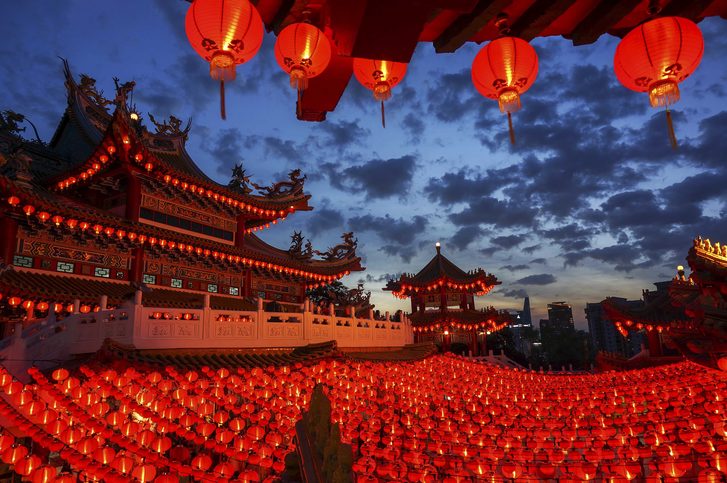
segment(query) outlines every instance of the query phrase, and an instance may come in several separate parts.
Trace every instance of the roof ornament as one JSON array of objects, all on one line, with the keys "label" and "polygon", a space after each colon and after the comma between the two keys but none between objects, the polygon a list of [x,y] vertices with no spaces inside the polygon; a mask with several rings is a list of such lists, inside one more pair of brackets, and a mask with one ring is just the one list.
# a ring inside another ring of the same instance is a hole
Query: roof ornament
[{"label": "roof ornament", "polygon": [[135,86],[135,82],[131,81],[120,84],[118,77],[113,78],[115,85],[116,93],[116,97],[113,101],[118,105],[127,106],[127,100],[131,98],[133,94],[133,90]]},{"label": "roof ornament", "polygon": [[33,159],[23,147],[21,143],[10,145],[9,151],[6,155],[0,154],[0,173],[12,179],[18,184],[28,188],[32,188],[32,182],[33,176],[31,172],[31,167]]},{"label": "roof ornament", "polygon": [[306,241],[305,248],[303,248],[303,242],[304,238],[301,231],[294,231],[293,235],[291,235],[291,245],[288,251],[292,257],[302,260],[310,260],[313,256],[313,249],[310,240]]},{"label": "roof ornament", "polygon": [[340,260],[348,258],[352,258],[356,256],[357,241],[354,237],[352,232],[347,232],[342,235],[343,243],[337,245],[328,249],[326,252],[322,252],[315,250],[314,253],[320,256],[327,261]]},{"label": "roof ornament", "polygon": [[6,110],[1,112],[0,113],[0,132],[9,134],[20,138],[20,133],[24,132],[27,128],[19,126],[24,122],[28,122],[33,129],[36,139],[31,141],[43,145],[43,142],[40,138],[36,126],[28,119],[24,115],[11,110]]},{"label": "roof ornament", "polygon": [[78,85],[78,89],[97,106],[106,110],[109,105],[113,104],[112,101],[104,97],[103,91],[99,91],[96,87],[96,79],[93,78],[86,74],[81,74],[80,79],[80,84]]},{"label": "roof ornament", "polygon": [[229,188],[247,195],[253,191],[248,185],[250,183],[250,179],[244,170],[241,163],[235,165],[232,170],[232,174],[230,182],[228,184],[228,188]]},{"label": "roof ornament", "polygon": [[173,115],[170,115],[169,119],[160,123],[155,120],[154,116],[148,112],[149,118],[156,128],[156,134],[166,136],[182,136],[186,140],[191,127],[191,117],[187,122],[186,126],[181,130],[182,121]]},{"label": "roof ornament", "polygon": [[270,187],[264,187],[251,182],[252,186],[265,196],[267,197],[274,198],[294,196],[302,194],[305,180],[308,177],[304,175],[301,177],[301,169],[295,169],[289,172],[289,181],[284,181],[275,183]]}]

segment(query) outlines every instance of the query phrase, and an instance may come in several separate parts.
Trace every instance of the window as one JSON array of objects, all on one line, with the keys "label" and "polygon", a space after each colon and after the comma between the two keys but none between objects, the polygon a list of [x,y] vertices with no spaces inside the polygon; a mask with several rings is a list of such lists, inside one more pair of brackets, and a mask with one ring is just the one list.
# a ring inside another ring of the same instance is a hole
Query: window
[{"label": "window", "polygon": [[150,220],[158,223],[180,228],[186,230],[207,235],[229,241],[233,241],[233,232],[224,230],[167,214],[154,211],[147,208],[141,208],[140,213],[140,218]]},{"label": "window", "polygon": [[109,278],[110,276],[110,269],[106,268],[98,267],[96,267],[94,271],[94,275],[97,277]]},{"label": "window", "polygon": [[238,287],[229,287],[229,291],[230,295],[235,295],[235,296],[239,295],[239,291],[240,292]]},{"label": "window", "polygon": [[176,288],[182,288],[182,280],[180,279],[171,278],[171,287]]},{"label": "window", "polygon": [[143,283],[148,284],[156,284],[156,277],[155,275],[145,274],[143,276]]},{"label": "window", "polygon": [[61,261],[57,262],[56,270],[59,272],[70,273],[74,273],[74,263],[66,262],[59,262]]},{"label": "window", "polygon": [[13,265],[21,267],[30,268],[32,268],[33,264],[33,259],[32,257],[20,256],[16,255],[13,259]]},{"label": "window", "polygon": [[215,293],[219,292],[218,291],[218,287],[217,284],[208,284],[208,292]]}]

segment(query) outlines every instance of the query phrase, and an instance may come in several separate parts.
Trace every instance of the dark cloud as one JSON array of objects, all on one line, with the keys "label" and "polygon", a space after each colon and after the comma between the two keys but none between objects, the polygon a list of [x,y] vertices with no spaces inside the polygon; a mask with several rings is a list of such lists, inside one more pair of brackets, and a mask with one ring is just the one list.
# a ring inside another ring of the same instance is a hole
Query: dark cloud
[{"label": "dark cloud", "polygon": [[338,165],[331,163],[324,163],[321,167],[328,177],[332,185],[339,189],[353,193],[364,193],[367,199],[386,198],[397,196],[404,198],[408,192],[416,165],[416,158],[412,155],[405,155],[397,158],[383,159],[374,159],[364,164],[347,167],[341,171]]},{"label": "dark cloud", "polygon": [[490,239],[490,242],[495,245],[508,249],[510,248],[514,248],[521,244],[527,239],[527,235],[521,234],[513,234],[511,235],[504,235],[496,237]]},{"label": "dark cloud", "polygon": [[308,217],[306,225],[307,229],[313,237],[326,231],[335,229],[342,231],[344,224],[344,218],[341,212],[338,210],[329,206],[328,207],[326,202],[321,208],[314,209],[312,213]]},{"label": "dark cloud", "polygon": [[501,267],[500,266],[500,270],[507,270],[513,272],[515,271],[526,270],[530,268],[529,265],[523,264],[513,265],[509,264]]},{"label": "dark cloud", "polygon": [[520,288],[512,288],[508,289],[504,289],[497,292],[501,294],[505,297],[519,299],[523,299],[528,296],[527,290]]},{"label": "dark cloud", "polygon": [[547,260],[544,258],[537,258],[530,260],[529,264],[547,264]]},{"label": "dark cloud", "polygon": [[472,226],[465,226],[458,229],[450,239],[450,244],[458,250],[465,250],[469,245],[483,234],[483,230],[478,226],[474,225]]},{"label": "dark cloud", "polygon": [[527,276],[516,281],[515,283],[519,284],[528,285],[548,285],[556,282],[556,278],[551,274],[536,274]]},{"label": "dark cloud", "polygon": [[412,246],[407,246],[387,244],[380,247],[379,251],[393,257],[399,257],[403,262],[407,263],[411,262],[412,258],[417,253],[417,249]]},{"label": "dark cloud", "polygon": [[[231,177],[231,170],[237,164],[242,163],[241,153],[243,152],[243,136],[237,128],[229,128],[220,130],[214,135],[208,134],[200,138],[203,140],[201,146],[204,151],[211,155],[216,164],[216,171],[227,180]],[[201,128],[205,133],[209,132],[207,128]],[[246,167],[243,162],[243,167]]]},{"label": "dark cloud", "polygon": [[643,254],[639,247],[634,245],[613,245],[607,247],[591,249],[578,252],[570,252],[563,255],[567,265],[576,265],[586,258],[590,258],[601,261],[613,266],[618,271],[629,272],[635,269],[648,267],[653,265],[653,261],[644,258]]},{"label": "dark cloud", "polygon": [[537,212],[530,206],[509,199],[501,200],[491,196],[487,196],[470,203],[468,207],[459,212],[452,214],[451,219],[456,225],[467,225],[483,223],[500,227],[528,227],[534,225]]},{"label": "dark cloud", "polygon": [[415,216],[410,219],[395,219],[388,215],[380,217],[367,214],[360,216],[356,216],[349,219],[348,223],[352,230],[357,232],[370,231],[376,233],[383,240],[397,246],[411,245],[415,242],[418,235],[425,232],[428,226],[428,222],[426,218],[419,215]]},{"label": "dark cloud", "polygon": [[421,117],[411,112],[408,112],[402,121],[401,125],[404,130],[408,135],[413,144],[418,144],[421,142],[421,138],[425,128],[425,125]]},{"label": "dark cloud", "polygon": [[489,170],[485,176],[476,173],[471,177],[472,170],[462,169],[456,172],[446,173],[441,177],[429,179],[424,189],[424,193],[430,201],[437,202],[444,206],[458,203],[474,201],[483,196],[490,195],[502,186],[514,181],[508,170]]},{"label": "dark cloud", "polygon": [[404,272],[400,272],[396,273],[386,273],[376,276],[367,273],[364,280],[368,283],[384,283],[390,280],[398,280]]},{"label": "dark cloud", "polygon": [[456,73],[449,73],[441,75],[435,78],[434,85],[427,90],[427,97],[430,101],[428,108],[429,114],[433,114],[438,120],[446,122],[457,122],[477,108],[482,99],[476,92],[472,84],[471,75],[471,69],[464,69]]},{"label": "dark cloud", "polygon": [[323,146],[335,148],[339,152],[350,146],[356,144],[362,145],[371,134],[370,130],[360,127],[358,120],[350,121],[341,120],[337,122],[329,120],[321,124],[320,128],[323,133],[325,138],[329,143]]}]

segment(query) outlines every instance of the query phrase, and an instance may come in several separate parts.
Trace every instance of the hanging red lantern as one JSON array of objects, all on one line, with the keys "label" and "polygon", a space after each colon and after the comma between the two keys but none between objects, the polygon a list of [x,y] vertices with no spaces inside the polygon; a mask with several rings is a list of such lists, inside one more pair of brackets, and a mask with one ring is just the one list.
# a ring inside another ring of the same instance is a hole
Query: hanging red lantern
[{"label": "hanging red lantern", "polygon": [[308,79],[318,76],[325,70],[331,60],[331,45],[325,33],[310,23],[301,22],[288,25],[278,35],[275,46],[275,54],[276,60],[282,69],[289,74],[291,87],[297,89],[298,96],[297,107],[298,117],[301,112],[301,95],[308,85]]},{"label": "hanging red lantern", "polygon": [[665,106],[670,140],[673,148],[677,145],[669,107],[680,99],[678,84],[695,71],[702,59],[704,44],[702,34],[698,26],[690,20],[679,17],[663,17],[648,21],[630,31],[621,41],[617,47],[614,59],[614,67],[617,78],[626,87],[637,92],[648,92],[651,106],[656,107]]},{"label": "hanging red lantern", "polygon": [[224,82],[234,80],[236,76],[236,65],[247,62],[255,56],[261,46],[264,32],[262,20],[256,8],[247,0],[194,0],[186,15],[185,28],[188,39],[195,50],[201,57],[210,63],[210,75],[212,79],[220,81],[221,118],[226,120],[224,93]]},{"label": "hanging red lantern", "polygon": [[511,144],[515,143],[511,114],[521,109],[520,95],[527,91],[535,81],[538,71],[538,57],[536,51],[527,41],[514,37],[504,36],[492,41],[479,51],[473,62],[472,69],[472,80],[479,93],[488,98],[497,100],[501,112],[507,113]]},{"label": "hanging red lantern", "polygon": [[353,68],[356,79],[365,87],[373,91],[374,99],[381,102],[381,114],[382,126],[385,127],[385,120],[384,101],[390,99],[392,94],[391,91],[393,87],[400,83],[407,71],[408,64],[404,63],[385,60],[376,60],[358,58],[354,59]]}]

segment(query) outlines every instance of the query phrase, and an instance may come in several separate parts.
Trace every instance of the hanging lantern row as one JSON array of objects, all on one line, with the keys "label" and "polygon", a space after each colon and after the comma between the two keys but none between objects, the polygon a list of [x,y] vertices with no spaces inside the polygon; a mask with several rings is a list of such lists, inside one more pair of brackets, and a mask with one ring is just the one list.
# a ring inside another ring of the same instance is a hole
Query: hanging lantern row
[{"label": "hanging lantern row", "polygon": [[[142,148],[144,152],[137,152],[132,156],[135,162],[148,173],[154,173],[158,179],[180,190],[192,193],[200,197],[205,197],[237,209],[244,210],[255,215],[285,219],[287,215],[296,211],[295,207],[291,205],[285,210],[277,210],[263,209],[235,199],[233,197],[221,194],[216,191],[188,182],[166,173],[161,169],[159,163],[145,161],[146,148]],[[79,182],[86,181],[99,172],[109,161],[109,156],[113,156],[117,150],[113,144],[106,141],[98,152],[93,154],[80,173],[60,181],[56,185],[59,190],[67,189]],[[245,232],[250,233],[262,228],[248,229]],[[155,160],[153,154],[146,153],[149,157]],[[265,228],[269,227],[268,223]]]},{"label": "hanging lantern row", "polygon": [[429,292],[441,290],[442,287],[445,286],[450,289],[468,291],[476,288],[480,288],[473,295],[480,296],[485,295],[491,291],[494,285],[490,285],[485,281],[480,280],[467,284],[456,283],[450,281],[444,277],[426,286],[419,286],[409,285],[402,283],[398,290],[392,291],[393,296],[401,299],[405,299],[418,292]]},{"label": "hanging lantern row", "polygon": [[435,323],[427,325],[419,325],[413,328],[414,332],[437,332],[443,327],[445,331],[450,331],[455,329],[462,330],[478,330],[476,329],[486,330],[488,334],[502,330],[508,326],[508,322],[503,322],[498,324],[491,320],[489,320],[485,323],[480,322],[474,323],[453,323],[449,322],[443,323]]},{"label": "hanging lantern row", "polygon": [[627,337],[630,331],[638,331],[645,330],[648,332],[656,331],[660,333],[665,332],[670,332],[673,330],[696,330],[697,328],[696,324],[692,321],[681,321],[654,323],[647,322],[649,323],[636,322],[626,319],[628,320],[617,320],[614,324],[618,332]]},{"label": "hanging lantern row", "polygon": [[[627,34],[617,46],[614,61],[616,76],[623,85],[638,92],[649,92],[651,107],[666,107],[669,138],[674,148],[677,144],[669,109],[680,97],[678,85],[696,69],[702,58],[704,44],[701,32],[693,21],[679,17],[661,17],[646,21]],[[190,42],[199,55],[210,63],[212,78],[220,81],[235,79],[235,65],[245,62],[257,53],[262,42],[263,24],[255,7],[247,0],[194,0],[186,16],[186,31]],[[538,56],[533,47],[523,39],[511,36],[507,15],[500,14],[496,22],[500,37],[490,42],[476,55],[472,65],[472,81],[478,92],[488,98],[497,100],[501,112],[507,113],[510,142],[516,143],[511,114],[521,109],[520,96],[532,86],[538,74]],[[329,64],[332,53],[330,42],[324,32],[307,21],[289,25],[281,31],[276,42],[275,54],[278,64],[290,77],[290,83],[298,92],[297,113],[301,116],[301,97],[309,79],[321,74]],[[373,92],[376,100],[381,102],[382,124],[385,128],[384,103],[391,95],[391,88],[398,84],[406,72],[407,64],[380,59],[354,59],[354,74],[358,81]],[[659,12],[649,10],[650,17]],[[225,118],[223,101],[221,117]]]},{"label": "hanging lantern row", "polygon": [[[119,240],[126,240],[143,245],[147,244],[151,247],[157,246],[170,251],[176,249],[181,253],[192,254],[243,265],[310,279],[320,282],[330,282],[350,274],[349,270],[342,271],[335,275],[322,275],[271,263],[263,262],[236,255],[229,254],[192,245],[159,238],[125,230],[70,218],[63,219],[60,215],[52,216],[47,212],[43,211],[37,213],[37,217],[43,224],[51,218],[56,226],[60,227],[64,224],[70,231],[79,228],[83,233],[90,229],[96,236],[105,235],[110,238],[115,235]],[[27,204],[21,209],[28,217],[37,212],[34,205]],[[16,207],[22,203],[17,196],[10,196],[7,201],[11,206]]]},{"label": "hanging lantern row", "polygon": [[[75,308],[73,303],[66,304],[57,302],[50,302],[42,300],[28,299],[24,299],[18,296],[11,296],[7,298],[7,303],[10,307],[17,308],[21,308],[27,311],[31,311],[47,312],[52,306],[55,313],[59,314],[65,312],[70,314],[74,312]],[[80,304],[78,311],[84,314],[100,312],[100,305],[94,305]],[[113,307],[109,306],[107,310],[113,310]],[[0,293],[0,301],[4,295]]]}]

